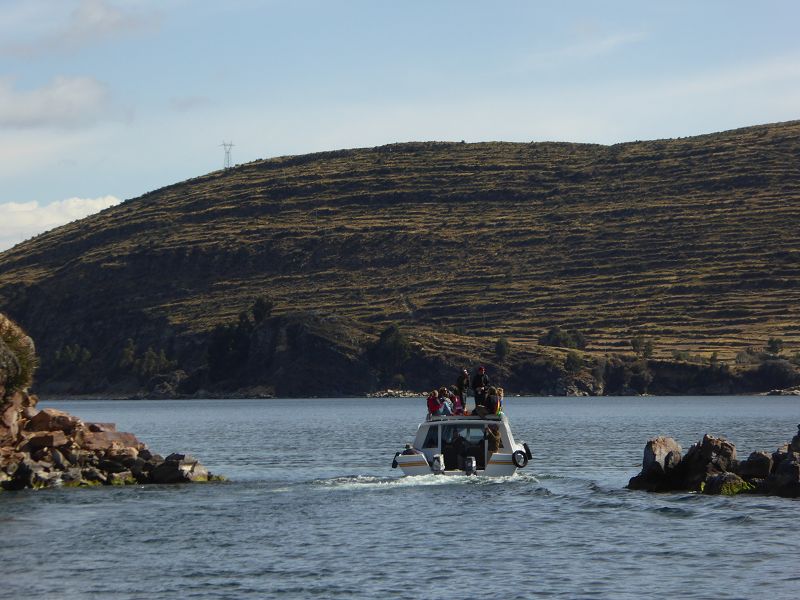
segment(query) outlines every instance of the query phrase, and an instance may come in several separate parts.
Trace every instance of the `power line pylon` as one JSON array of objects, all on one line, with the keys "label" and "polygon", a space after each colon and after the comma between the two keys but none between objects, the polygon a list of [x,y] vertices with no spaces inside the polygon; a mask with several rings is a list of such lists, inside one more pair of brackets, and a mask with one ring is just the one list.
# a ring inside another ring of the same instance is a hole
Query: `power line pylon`
[{"label": "power line pylon", "polygon": [[231,168],[231,148],[235,145],[231,142],[227,142],[223,141],[223,143],[219,146],[224,147],[225,152],[224,167],[226,170]]}]

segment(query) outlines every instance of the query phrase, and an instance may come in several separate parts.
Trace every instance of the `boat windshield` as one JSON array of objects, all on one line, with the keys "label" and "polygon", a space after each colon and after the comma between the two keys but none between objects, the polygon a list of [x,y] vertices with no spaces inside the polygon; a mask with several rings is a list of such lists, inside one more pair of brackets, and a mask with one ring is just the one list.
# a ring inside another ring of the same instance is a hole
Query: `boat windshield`
[{"label": "boat windshield", "polygon": [[450,444],[462,437],[466,443],[475,444],[479,443],[483,440],[484,434],[484,427],[481,425],[453,425],[445,425],[442,430],[442,445]]}]

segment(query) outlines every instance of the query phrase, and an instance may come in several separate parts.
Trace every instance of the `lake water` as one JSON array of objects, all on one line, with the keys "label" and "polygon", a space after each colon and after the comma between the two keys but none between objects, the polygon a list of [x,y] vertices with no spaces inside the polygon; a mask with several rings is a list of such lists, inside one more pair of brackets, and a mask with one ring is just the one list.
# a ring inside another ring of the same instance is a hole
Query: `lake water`
[{"label": "lake water", "polygon": [[394,453],[412,438],[425,411],[423,399],[194,400],[178,401],[66,401],[41,403],[92,421],[115,422],[163,455],[179,450],[194,454],[212,471],[231,479],[224,484],[47,490],[0,494],[0,559],[3,569],[0,597],[52,599],[387,598],[738,598],[794,599],[800,595],[800,571],[797,560],[798,500],[760,497],[710,497],[683,493],[656,495],[622,489],[639,470],[645,441],[658,434],[673,435],[686,449],[706,432],[733,440],[742,458],[758,448],[771,451],[792,437],[800,420],[800,400],[790,397],[675,398],[507,398],[506,411],[516,438],[528,442],[534,455],[531,466],[506,479],[407,477],[389,467]]}]

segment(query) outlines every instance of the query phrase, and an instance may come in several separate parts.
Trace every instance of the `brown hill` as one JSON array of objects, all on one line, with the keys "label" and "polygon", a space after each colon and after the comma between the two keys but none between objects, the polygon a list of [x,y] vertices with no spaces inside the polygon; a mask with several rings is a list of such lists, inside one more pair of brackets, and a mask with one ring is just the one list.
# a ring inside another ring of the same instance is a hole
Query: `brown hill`
[{"label": "brown hill", "polygon": [[670,358],[678,350],[733,361],[738,352],[777,336],[791,352],[800,346],[800,120],[690,138],[627,143],[610,146],[560,143],[413,143],[262,160],[213,173],[155,191],[37,237],[0,254],[0,305],[39,341],[44,373],[70,343],[88,351],[90,361],[116,359],[129,337],[141,351],[150,346],[189,371],[203,362],[206,335],[218,324],[232,321],[259,296],[272,298],[277,316],[300,310],[343,319],[343,336],[364,343],[393,322],[429,352],[454,353],[465,360],[491,357],[495,341],[503,335],[511,342],[512,358],[535,353],[538,336],[553,325],[583,331],[591,355],[630,349],[629,340],[638,333],[653,339],[655,358]]}]

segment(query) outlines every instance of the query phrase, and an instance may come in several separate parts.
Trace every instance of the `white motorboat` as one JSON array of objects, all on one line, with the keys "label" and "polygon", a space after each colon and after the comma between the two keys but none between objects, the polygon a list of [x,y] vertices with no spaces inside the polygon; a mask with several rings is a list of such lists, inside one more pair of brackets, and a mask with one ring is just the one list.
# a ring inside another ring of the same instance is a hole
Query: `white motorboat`
[{"label": "white motorboat", "polygon": [[431,416],[419,426],[414,442],[396,454],[391,467],[400,467],[405,475],[441,474],[446,475],[480,475],[493,477],[508,476],[525,467],[533,457],[527,443],[515,441],[506,416],[501,414],[481,416]]}]

